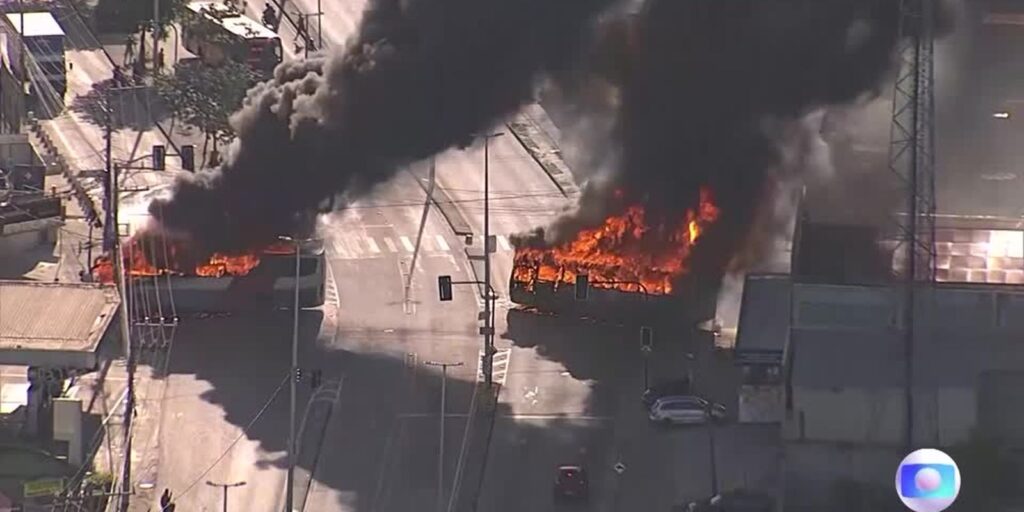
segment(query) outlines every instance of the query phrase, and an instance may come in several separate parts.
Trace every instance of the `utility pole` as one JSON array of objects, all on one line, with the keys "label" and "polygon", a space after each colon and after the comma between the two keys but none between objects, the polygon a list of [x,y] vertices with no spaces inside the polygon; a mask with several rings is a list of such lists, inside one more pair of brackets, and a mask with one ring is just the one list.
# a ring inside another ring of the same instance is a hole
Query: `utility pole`
[{"label": "utility pole", "polygon": [[154,11],[153,16],[153,67],[154,73],[159,73],[162,71],[157,67],[162,63],[158,62],[158,54],[159,56],[158,48],[161,35],[159,12],[159,0],[153,0],[153,7]]},{"label": "utility pole", "polygon": [[318,29],[318,49],[323,51],[323,42],[322,21],[323,13],[322,9],[321,0],[317,0],[317,7]]},{"label": "utility pole", "polygon": [[292,343],[291,360],[290,403],[288,448],[288,465],[286,481],[286,507],[285,512],[292,512],[294,501],[294,470],[297,456],[296,451],[296,392],[298,376],[298,345],[300,290],[301,252],[301,239],[285,236],[278,236],[279,240],[293,243],[295,254],[295,272]]},{"label": "utility pole", "polygon": [[[124,436],[123,447],[124,453],[123,472],[121,482],[122,492],[130,492],[131,480],[132,440],[132,429],[135,405],[134,386],[135,360],[130,338],[128,297],[126,282],[127,277],[124,267],[124,261],[117,224],[118,202],[118,171],[116,165],[112,168],[111,185],[111,195],[110,208],[114,222],[113,242],[114,248],[111,257],[113,261],[116,280],[120,296],[120,326],[124,352],[126,357],[128,371],[126,401],[124,417]],[[121,497],[120,512],[128,512],[129,500],[127,493]]]},{"label": "utility pole", "polygon": [[443,498],[444,494],[444,463],[445,441],[446,389],[447,373],[448,367],[458,367],[463,365],[463,362],[445,363],[441,362],[427,361],[424,365],[442,367],[442,384],[440,414],[440,428],[439,443],[438,466],[437,499],[437,512],[444,512],[444,502]]},{"label": "utility pole", "polygon": [[114,171],[112,161],[112,122],[109,104],[109,92],[104,92],[104,100],[102,105],[104,118],[104,128],[105,144],[104,155],[106,176],[105,219],[103,238],[103,248],[105,252],[110,252],[114,246],[114,239],[117,234],[117,223],[114,214],[115,182]]},{"label": "utility pole", "polygon": [[495,298],[491,286],[491,252],[494,248],[491,239],[489,224],[489,146],[490,139],[505,135],[501,132],[484,135],[484,248],[484,292],[485,296],[484,305],[484,326],[481,330],[484,337],[484,360],[482,365],[485,377],[485,382],[487,389],[491,389],[493,382],[493,358],[495,350],[493,346],[494,325],[493,318],[493,302]]},{"label": "utility pole", "polygon": [[426,221],[429,212],[435,186],[435,181],[436,159],[432,157],[430,166],[427,193],[415,244],[412,260],[406,279],[404,294],[404,302],[406,306],[406,313],[409,314],[413,311],[409,307],[411,286],[417,263]]},{"label": "utility pole", "polygon": [[222,488],[223,492],[223,512],[228,512],[228,492],[230,488],[239,487],[246,485],[245,481],[227,484],[221,484],[215,483],[211,481],[207,481],[206,484],[213,487],[217,487]]}]

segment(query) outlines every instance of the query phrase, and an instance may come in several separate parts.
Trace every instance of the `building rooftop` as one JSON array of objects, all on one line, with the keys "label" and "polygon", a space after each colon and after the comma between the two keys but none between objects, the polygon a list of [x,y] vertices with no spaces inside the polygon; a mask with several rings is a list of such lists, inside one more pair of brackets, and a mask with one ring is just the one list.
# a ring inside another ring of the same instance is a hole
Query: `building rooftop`
[{"label": "building rooftop", "polygon": [[28,37],[55,36],[61,36],[65,35],[63,30],[55,18],[48,12],[28,12],[24,13],[6,13],[7,19],[15,31],[20,33],[22,29],[22,22],[21,17],[24,16],[24,32],[23,36]]},{"label": "building rooftop", "polygon": [[94,355],[116,314],[120,301],[115,287],[88,283],[56,283],[25,281],[0,281],[0,364],[40,365],[54,363],[73,365],[89,363],[88,357],[82,362],[82,355]]},{"label": "building rooftop", "polygon": [[792,284],[789,276],[781,274],[749,274],[744,283],[735,350],[739,359],[745,359],[744,354],[763,352],[773,352],[781,355],[785,348],[788,338]]}]

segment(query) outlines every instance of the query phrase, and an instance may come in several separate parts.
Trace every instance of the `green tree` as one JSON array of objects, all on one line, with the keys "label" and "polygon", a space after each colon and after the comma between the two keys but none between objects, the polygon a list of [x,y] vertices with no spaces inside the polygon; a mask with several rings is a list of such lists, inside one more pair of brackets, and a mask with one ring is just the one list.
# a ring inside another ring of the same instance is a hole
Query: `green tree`
[{"label": "green tree", "polygon": [[204,133],[203,155],[205,160],[209,143],[213,142],[213,152],[217,151],[218,144],[230,142],[236,136],[228,121],[229,116],[239,109],[247,91],[258,80],[258,76],[245,64],[229,61],[219,66],[210,66],[193,61],[176,64],[173,73],[155,77],[156,90],[168,109],[179,121],[195,127]]}]

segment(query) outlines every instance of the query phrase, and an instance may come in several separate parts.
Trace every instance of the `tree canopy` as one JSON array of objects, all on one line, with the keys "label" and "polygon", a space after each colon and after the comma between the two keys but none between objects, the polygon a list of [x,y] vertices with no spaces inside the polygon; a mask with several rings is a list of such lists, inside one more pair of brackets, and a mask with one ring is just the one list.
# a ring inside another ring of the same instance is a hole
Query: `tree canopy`
[{"label": "tree canopy", "polygon": [[229,116],[239,109],[247,91],[258,79],[257,75],[245,64],[229,61],[219,66],[209,66],[197,61],[178,63],[172,73],[155,76],[155,84],[156,90],[170,112],[179,120],[203,131],[207,142],[213,140],[215,149],[218,142],[229,142],[235,135],[228,121]]}]

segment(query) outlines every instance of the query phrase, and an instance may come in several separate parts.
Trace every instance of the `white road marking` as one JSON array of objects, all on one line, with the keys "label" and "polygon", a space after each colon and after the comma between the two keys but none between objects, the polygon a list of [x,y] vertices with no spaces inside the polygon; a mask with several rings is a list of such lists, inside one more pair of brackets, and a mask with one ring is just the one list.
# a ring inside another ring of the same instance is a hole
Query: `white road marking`
[{"label": "white road marking", "polygon": [[439,234],[435,236],[437,244],[438,249],[445,252],[450,251],[450,248],[446,241],[442,235]]},{"label": "white road marking", "polygon": [[390,252],[394,253],[398,252],[398,249],[396,245],[392,239],[390,238],[385,237],[383,240],[385,244],[389,251]]},{"label": "white road marking", "polygon": [[406,236],[400,236],[400,241],[404,249],[408,252],[414,252],[414,247],[410,239]]},{"label": "white road marking", "polygon": [[332,241],[333,255],[339,258],[347,258],[348,252],[340,238],[335,237]]},{"label": "white road marking", "polygon": [[[504,386],[507,379],[512,351],[508,348],[503,350],[497,350],[494,354],[492,364],[492,378],[494,382]],[[483,349],[478,352],[478,368],[477,377],[480,382],[485,381],[482,365],[482,358],[484,354]]]},{"label": "white road marking", "polygon": [[366,243],[369,248],[370,252],[375,253],[380,253],[381,251],[378,245],[375,240],[371,237],[366,237],[365,239]]},{"label": "white road marking", "polygon": [[513,250],[508,238],[504,235],[498,235],[497,238],[498,244],[502,250],[507,251]]}]

